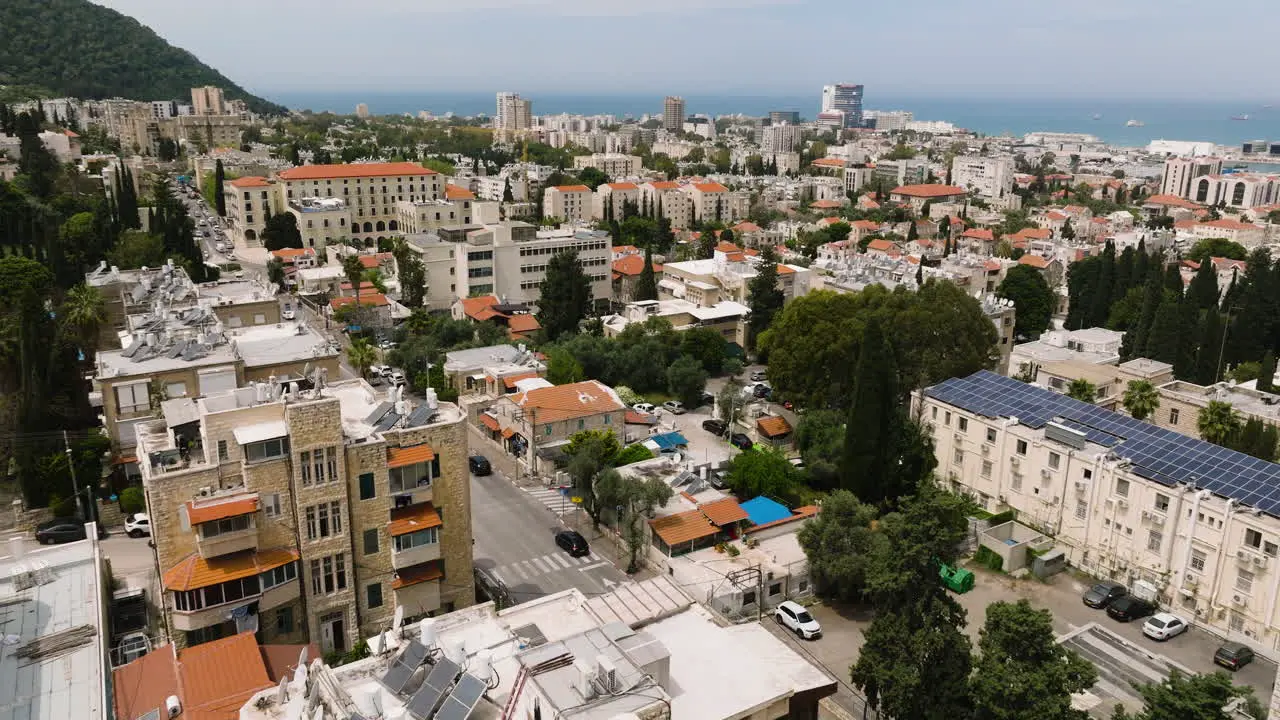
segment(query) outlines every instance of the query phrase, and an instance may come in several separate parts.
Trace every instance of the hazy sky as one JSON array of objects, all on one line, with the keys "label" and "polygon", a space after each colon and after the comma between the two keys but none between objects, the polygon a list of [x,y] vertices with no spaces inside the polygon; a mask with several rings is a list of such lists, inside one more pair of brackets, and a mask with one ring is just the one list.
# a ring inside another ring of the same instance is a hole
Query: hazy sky
[{"label": "hazy sky", "polygon": [[252,91],[318,90],[624,93],[807,94],[827,82],[861,82],[885,95],[955,94],[1167,98],[1268,98],[1280,95],[1275,46],[1240,33],[1240,24],[1271,16],[1275,0],[1234,0],[1228,3],[1193,0],[896,0],[876,3],[852,0],[94,0],[132,16]]}]

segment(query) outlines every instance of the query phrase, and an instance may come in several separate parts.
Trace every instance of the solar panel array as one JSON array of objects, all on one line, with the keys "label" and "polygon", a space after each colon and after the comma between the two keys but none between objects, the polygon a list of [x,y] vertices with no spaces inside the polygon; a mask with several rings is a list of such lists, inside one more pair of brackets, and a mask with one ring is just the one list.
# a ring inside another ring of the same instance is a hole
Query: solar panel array
[{"label": "solar panel array", "polygon": [[474,709],[487,690],[487,684],[482,680],[468,673],[464,673],[434,716],[434,720],[466,720]]},{"label": "solar panel array", "polygon": [[401,693],[416,669],[425,660],[427,653],[425,647],[415,640],[411,642],[398,657],[380,681],[390,691],[397,694]]},{"label": "solar panel array", "polygon": [[1280,465],[1262,460],[1040,388],[987,371],[981,371],[965,378],[953,378],[925,390],[927,396],[985,417],[1017,417],[1019,424],[1039,429],[1052,420],[1084,433],[1089,441],[1108,448],[1117,455],[1132,462],[1132,473],[1169,486],[1184,482],[1280,518]]},{"label": "solar panel array", "polygon": [[434,710],[439,704],[446,692],[456,679],[461,671],[460,667],[452,661],[446,658],[441,658],[436,663],[419,689],[409,700],[406,706],[409,713],[418,720],[428,720]]}]

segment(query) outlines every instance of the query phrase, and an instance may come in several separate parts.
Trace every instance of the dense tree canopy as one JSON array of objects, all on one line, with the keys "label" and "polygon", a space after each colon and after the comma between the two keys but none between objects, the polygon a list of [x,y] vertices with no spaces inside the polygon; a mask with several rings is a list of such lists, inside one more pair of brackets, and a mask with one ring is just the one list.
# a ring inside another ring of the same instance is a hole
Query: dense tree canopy
[{"label": "dense tree canopy", "polygon": [[548,262],[546,274],[540,288],[539,309],[538,319],[548,340],[554,341],[562,335],[575,332],[592,307],[592,293],[591,282],[584,271],[575,251],[564,251],[553,256]]},{"label": "dense tree canopy", "polygon": [[1016,265],[1010,269],[997,289],[997,295],[1013,301],[1015,309],[1015,334],[1021,338],[1036,338],[1048,328],[1055,304],[1055,295],[1044,276],[1039,270],[1027,265]]}]

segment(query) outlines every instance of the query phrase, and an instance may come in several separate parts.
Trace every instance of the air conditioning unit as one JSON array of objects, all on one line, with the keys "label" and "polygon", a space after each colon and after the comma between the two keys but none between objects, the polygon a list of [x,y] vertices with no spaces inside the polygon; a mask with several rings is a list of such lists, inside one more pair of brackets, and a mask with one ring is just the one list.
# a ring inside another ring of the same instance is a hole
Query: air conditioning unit
[{"label": "air conditioning unit", "polygon": [[211,486],[204,486],[199,489],[199,495],[202,497],[208,497],[214,494],[214,488]]},{"label": "air conditioning unit", "polygon": [[1151,520],[1153,517],[1153,513],[1148,510],[1144,510],[1140,513],[1143,520]]},{"label": "air conditioning unit", "polygon": [[1239,607],[1247,606],[1248,602],[1248,599],[1245,595],[1237,594],[1232,596],[1232,600],[1233,604]]},{"label": "air conditioning unit", "polygon": [[1016,457],[1010,457],[1010,462],[1011,466],[1016,467],[1020,466],[1020,458]]},{"label": "air conditioning unit", "polygon": [[990,455],[991,451],[991,445],[983,444],[981,448],[981,453],[984,457]]},{"label": "air conditioning unit", "polygon": [[1198,587],[1198,577],[1193,575],[1189,575],[1185,577],[1184,586],[1189,589],[1194,589]]},{"label": "air conditioning unit", "polygon": [[1129,506],[1128,500],[1122,498],[1117,500],[1117,504],[1119,508],[1123,510],[1127,510]]},{"label": "air conditioning unit", "polygon": [[1153,513],[1151,519],[1153,526],[1158,527],[1163,527],[1165,523],[1165,517]]},{"label": "air conditioning unit", "polygon": [[999,503],[1007,503],[1007,499],[1006,495],[1002,494],[998,495],[997,499]]},{"label": "air conditioning unit", "polygon": [[1052,478],[1052,471],[1046,468],[1041,470],[1041,477],[1046,480]]},{"label": "air conditioning unit", "polygon": [[1237,556],[1238,560],[1248,562],[1251,554],[1247,551],[1242,549],[1237,551]]},{"label": "air conditioning unit", "polygon": [[1255,555],[1252,559],[1253,564],[1259,568],[1263,568],[1267,567],[1268,561],[1268,557],[1261,555]]},{"label": "air conditioning unit", "polygon": [[962,442],[964,439],[964,434],[960,432],[954,432],[953,439],[957,442]]},{"label": "air conditioning unit", "polygon": [[1083,492],[1087,490],[1087,483],[1080,481],[1075,481],[1075,488],[1077,492]]}]

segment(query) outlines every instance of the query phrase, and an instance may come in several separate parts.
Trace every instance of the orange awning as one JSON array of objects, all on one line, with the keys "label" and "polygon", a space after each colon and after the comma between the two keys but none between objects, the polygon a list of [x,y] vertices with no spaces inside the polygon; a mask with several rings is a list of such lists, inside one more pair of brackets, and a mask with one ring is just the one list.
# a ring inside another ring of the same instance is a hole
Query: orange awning
[{"label": "orange awning", "polygon": [[256,496],[198,505],[193,501],[187,503],[187,512],[191,524],[196,525],[215,521],[239,515],[255,513],[259,506],[259,500]]},{"label": "orange awning", "polygon": [[131,455],[119,456],[113,460],[113,465],[122,465],[126,464],[137,463],[138,459],[136,455],[130,454]]},{"label": "orange awning", "polygon": [[715,525],[721,527],[740,521],[748,519],[748,514],[733,497],[729,497],[700,505],[698,509]]},{"label": "orange awning", "polygon": [[421,503],[392,510],[388,531],[391,536],[397,536],[443,525],[439,515],[431,503]]},{"label": "orange awning", "polygon": [[479,414],[480,423],[490,430],[495,432],[500,430],[500,426],[497,419],[486,413]]},{"label": "orange awning", "polygon": [[510,428],[507,428],[502,431],[502,436],[504,439],[508,439],[514,435],[515,431]]},{"label": "orange awning", "polygon": [[650,521],[651,529],[670,547],[698,539],[715,535],[719,531],[699,509],[659,518]]},{"label": "orange awning", "polygon": [[408,447],[388,448],[388,468],[397,468],[424,462],[430,462],[435,459],[434,450],[428,445],[423,444]]},{"label": "orange awning", "polygon": [[511,389],[516,388],[516,383],[522,380],[539,377],[536,371],[508,376],[503,378],[503,381],[506,388]]},{"label": "orange awning", "polygon": [[442,579],[444,575],[441,562],[437,560],[413,566],[396,571],[392,585],[393,589],[399,589],[423,582]]},{"label": "orange awning", "polygon": [[163,581],[165,590],[186,591],[252,576],[282,566],[299,559],[300,555],[296,549],[274,549],[259,551],[247,551],[207,560],[194,553],[164,573]]}]

